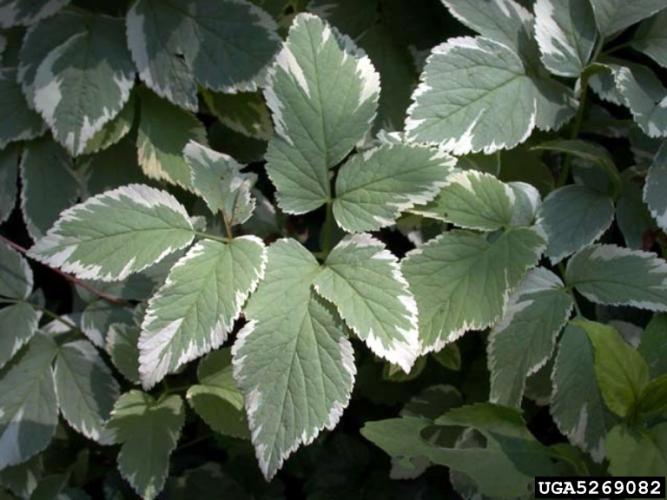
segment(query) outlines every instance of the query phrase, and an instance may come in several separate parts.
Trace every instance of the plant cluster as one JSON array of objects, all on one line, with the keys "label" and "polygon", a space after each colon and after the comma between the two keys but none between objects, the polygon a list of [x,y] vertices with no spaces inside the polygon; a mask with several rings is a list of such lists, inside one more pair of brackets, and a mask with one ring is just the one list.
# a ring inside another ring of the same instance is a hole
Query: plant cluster
[{"label": "plant cluster", "polygon": [[71,498],[330,498],[531,498],[534,475],[667,475],[667,314],[667,124],[667,2],[661,0],[139,0],[104,3],[90,0],[0,0],[0,96],[6,112],[0,122],[0,480],[0,498]]}]

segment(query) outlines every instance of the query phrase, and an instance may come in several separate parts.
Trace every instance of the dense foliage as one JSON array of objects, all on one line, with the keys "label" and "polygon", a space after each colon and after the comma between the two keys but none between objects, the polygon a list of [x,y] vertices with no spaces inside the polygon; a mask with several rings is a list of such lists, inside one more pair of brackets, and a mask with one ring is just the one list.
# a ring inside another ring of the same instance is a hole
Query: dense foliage
[{"label": "dense foliage", "polygon": [[0,320],[0,498],[345,498],[530,498],[535,475],[667,475],[667,191],[667,3],[663,0],[119,0],[0,0]]}]

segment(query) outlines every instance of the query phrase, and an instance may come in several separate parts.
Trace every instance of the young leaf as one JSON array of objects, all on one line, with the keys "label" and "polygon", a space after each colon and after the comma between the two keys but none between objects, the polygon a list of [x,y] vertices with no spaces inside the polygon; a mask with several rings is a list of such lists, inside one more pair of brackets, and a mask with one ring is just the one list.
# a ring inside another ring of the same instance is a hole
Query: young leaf
[{"label": "young leaf", "polygon": [[612,223],[614,215],[614,204],[611,197],[596,190],[580,185],[568,185],[551,192],[545,199],[538,216],[538,223],[544,230],[547,235],[548,241],[546,253],[554,265],[566,257],[600,238]]},{"label": "young leaf", "polygon": [[54,375],[56,392],[61,413],[72,427],[88,438],[103,444],[111,444],[112,440],[104,428],[105,423],[109,416],[114,403],[120,394],[119,386],[109,369],[92,344],[86,340],[77,340],[60,346],[55,362]]},{"label": "young leaf", "polygon": [[664,142],[656,154],[648,173],[644,187],[643,198],[650,210],[652,215],[663,230],[667,231],[667,142]]},{"label": "young leaf", "polygon": [[4,243],[0,242],[0,296],[18,300],[27,299],[32,291],[33,285],[33,273],[31,268],[27,261],[20,253]]},{"label": "young leaf", "polygon": [[140,100],[140,118],[137,139],[138,160],[145,174],[149,177],[170,182],[189,189],[191,185],[190,170],[183,157],[183,149],[190,140],[206,144],[206,132],[204,127],[194,115],[158,97],[154,93],[141,89],[138,93]]},{"label": "young leaf", "polygon": [[625,417],[633,406],[638,402],[641,392],[649,380],[649,373],[648,366],[639,353],[625,342],[617,331],[612,327],[586,320],[578,319],[572,323],[584,330],[590,339],[594,349],[595,361],[594,365],[597,382],[604,400],[608,408],[621,417]]},{"label": "young leaf", "polygon": [[593,347],[584,330],[573,323],[569,323],[561,338],[552,374],[553,388],[550,408],[550,412],[559,430],[575,445],[590,453],[593,459],[598,462],[603,460],[605,453],[605,436],[618,420],[605,407],[595,373]]},{"label": "young leaf", "polygon": [[627,2],[623,0],[590,0],[594,12],[595,20],[599,30],[604,37],[608,37],[665,8],[665,3],[661,0],[635,0],[631,2]]},{"label": "young leaf", "polygon": [[491,331],[488,342],[488,362],[491,375],[491,384],[489,400],[494,403],[520,407],[527,376],[536,372],[548,361],[553,351],[557,336],[568,319],[573,306],[572,299],[557,276],[544,268],[538,268],[529,272],[510,298],[504,315]]},{"label": "young leaf", "polygon": [[652,253],[628,249],[612,245],[590,245],[577,253],[568,262],[565,277],[566,284],[575,287],[580,293],[593,302],[608,305],[624,305],[656,311],[667,311],[667,263]]},{"label": "young leaf", "polygon": [[0,224],[4,223],[10,216],[16,204],[17,193],[18,159],[18,146],[11,145],[0,151]]},{"label": "young leaf", "polygon": [[0,5],[0,27],[4,29],[19,25],[24,26],[29,26],[37,22],[42,19],[52,15],[60,9],[68,4],[71,0],[47,0],[40,2],[35,2],[31,0],[4,0]]},{"label": "young leaf", "polygon": [[175,104],[193,111],[197,110],[197,93],[196,82],[208,88],[228,92],[255,90],[262,80],[279,47],[276,24],[266,12],[246,0],[202,0],[172,1],[137,0],[127,13],[127,40],[142,81],[159,95]]},{"label": "young leaf", "polygon": [[141,497],[150,500],[154,499],[164,486],[169,466],[169,456],[176,446],[185,418],[183,400],[177,395],[168,396],[157,401],[147,394],[137,390],[131,390],[120,397],[115,403],[107,427],[113,433],[116,442],[122,444],[117,460],[120,473]]},{"label": "young leaf", "polygon": [[335,305],[340,315],[351,329],[363,340],[375,354],[399,366],[408,374],[420,352],[417,319],[417,306],[399,267],[397,258],[386,249],[383,243],[364,233],[346,237],[331,251],[314,283],[315,291]]},{"label": "young leaf", "polygon": [[34,336],[37,331],[38,324],[41,314],[30,305],[26,303],[18,303],[0,309],[0,332],[4,332],[0,337],[0,369]]},{"label": "young leaf", "polygon": [[538,0],[535,5],[535,35],[540,49],[542,63],[555,75],[578,78],[589,60],[596,40],[596,27],[592,9],[588,2],[576,0]]},{"label": "young leaf", "polygon": [[0,107],[4,110],[5,118],[0,126],[0,148],[4,148],[8,143],[23,140],[29,140],[38,137],[44,133],[46,129],[46,125],[38,114],[29,108],[25,98],[18,83],[15,69],[0,69]]},{"label": "young leaf", "polygon": [[398,144],[380,146],[353,157],[341,168],[336,179],[336,197],[333,204],[333,212],[339,225],[348,232],[357,232],[377,230],[394,223],[401,212],[408,210],[416,205],[431,201],[439,192],[455,163],[453,158],[434,149],[416,145]]},{"label": "young leaf", "polygon": [[28,233],[35,240],[41,238],[58,218],[58,214],[76,202],[80,193],[80,186],[76,175],[72,169],[72,161],[64,149],[50,138],[44,138],[29,143],[25,146],[20,165],[20,171],[22,187],[21,196],[21,209]]},{"label": "young leaf", "polygon": [[184,149],[184,157],[191,170],[191,182],[193,190],[202,197],[211,211],[215,214],[221,211],[226,223],[230,226],[243,223],[249,219],[255,209],[255,199],[250,192],[254,179],[252,175],[241,172],[242,166],[229,156],[215,151],[191,140]]},{"label": "young leaf", "polygon": [[123,37],[123,24],[120,20],[105,16],[99,15],[89,18],[86,31],[75,35],[49,52],[39,65],[35,74],[33,102],[34,106],[51,128],[54,137],[74,156],[81,154],[85,149],[87,143],[103,126],[117,115],[129,98],[134,81],[134,69]]},{"label": "young leaf", "polygon": [[209,240],[200,241],[172,268],[165,283],[150,300],[142,325],[139,347],[140,375],[144,388],[150,389],[168,373],[173,372],[186,363],[220,346],[225,341],[249,294],[253,292],[263,275],[266,257],[263,242],[254,236],[243,236],[226,243]]},{"label": "young leaf", "polygon": [[244,397],[251,435],[261,470],[267,479],[272,478],[285,459],[301,445],[311,443],[323,428],[332,429],[337,423],[350,398],[356,370],[354,363],[352,345],[346,337],[342,323],[335,314],[311,289],[312,282],[319,271],[319,265],[310,252],[294,240],[283,238],[269,247],[266,276],[245,308],[245,315],[249,321],[239,334],[232,349],[234,376]]},{"label": "young leaf", "polygon": [[58,349],[54,341],[45,335],[39,333],[20,354],[0,372],[0,437],[0,469],[24,462],[47,447],[55,433],[58,419],[58,408],[51,363]]},{"label": "young leaf", "polygon": [[667,431],[667,424],[663,423],[647,430],[640,428],[631,428],[621,424],[613,428],[607,437],[606,443],[607,447],[607,457],[609,461],[609,473],[615,476],[629,475],[662,476],[667,468],[667,460],[665,453],[664,435]]},{"label": "young leaf", "polygon": [[67,272],[71,272],[82,278],[106,281],[122,280],[131,274],[142,270],[159,261],[169,254],[189,245],[194,237],[192,224],[183,206],[171,195],[163,191],[143,185],[133,184],[103,193],[64,211],[54,226],[29,250],[32,257],[50,266],[60,267]]},{"label": "young leaf", "polygon": [[[510,293],[528,270],[536,265],[545,245],[545,241],[538,228],[514,228],[494,237],[461,230],[447,232],[410,252],[402,262],[402,270],[416,299],[419,312],[419,327],[422,353],[439,350],[462,335],[466,330],[486,328],[498,320],[503,313]],[[477,297],[474,302],[469,297]]]},{"label": "young leaf", "polygon": [[284,46],[269,74],[268,86],[264,91],[268,106],[272,111],[276,134],[269,144],[267,155],[267,172],[277,189],[278,205],[288,213],[300,214],[316,209],[330,198],[329,169],[341,161],[368,131],[376,113],[379,91],[379,78],[369,59],[352,41],[314,15],[302,13],[295,18]]},{"label": "young leaf", "polygon": [[187,392],[187,400],[200,417],[216,432],[227,435],[248,440],[250,434],[244,411],[244,398],[237,387],[233,377],[233,369],[231,363],[231,354],[229,349],[223,349],[209,353],[198,365],[197,376],[199,383],[190,387]]},{"label": "young leaf", "polygon": [[469,170],[454,173],[448,176],[446,184],[434,201],[423,208],[418,207],[418,213],[454,224],[464,228],[485,231],[493,231],[509,225],[512,221],[513,212],[513,205],[516,197],[510,186],[498,180],[495,176],[474,170]]},{"label": "young leaf", "polygon": [[667,37],[664,28],[667,22],[667,11],[664,11],[648,19],[641,24],[637,30],[631,44],[633,48],[642,52],[650,57],[661,66],[667,67]]},{"label": "young leaf", "polygon": [[106,339],[106,349],[114,365],[118,370],[126,379],[134,384],[140,383],[139,368],[139,353],[138,344],[140,333],[140,328],[131,325],[120,323],[116,323],[110,325]]}]

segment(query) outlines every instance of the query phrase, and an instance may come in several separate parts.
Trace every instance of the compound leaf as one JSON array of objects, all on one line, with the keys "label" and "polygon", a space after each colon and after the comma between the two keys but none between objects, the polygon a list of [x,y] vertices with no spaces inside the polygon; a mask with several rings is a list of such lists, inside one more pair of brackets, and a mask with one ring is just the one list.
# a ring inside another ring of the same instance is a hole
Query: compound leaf
[{"label": "compound leaf", "polygon": [[311,443],[323,428],[332,429],[337,423],[350,398],[356,370],[354,363],[352,345],[346,337],[342,323],[332,310],[313,291],[311,285],[319,270],[319,265],[311,253],[294,240],[281,239],[269,247],[266,276],[245,308],[245,315],[249,321],[239,334],[232,349],[234,376],[244,397],[252,440],[261,469],[267,479],[272,478],[285,459],[302,444]]},{"label": "compound leaf", "polygon": [[176,446],[185,418],[183,400],[177,395],[168,396],[157,401],[147,394],[137,390],[131,390],[120,397],[115,403],[107,427],[113,434],[116,442],[122,444],[117,460],[120,473],[132,486],[141,497],[150,500],[154,499],[164,486],[169,466],[169,456]]},{"label": "compound leaf", "polygon": [[95,196],[64,211],[54,226],[30,250],[30,255],[43,263],[71,272],[82,278],[107,281],[122,280],[131,274],[142,270],[159,261],[169,254],[189,245],[194,236],[192,224],[183,206],[171,195],[163,191],[143,185],[131,184]]},{"label": "compound leaf", "polygon": [[348,232],[359,232],[376,230],[394,223],[401,212],[408,210],[416,205],[429,202],[437,195],[454,166],[455,160],[449,156],[428,147],[404,144],[383,145],[352,157],[340,170],[336,179],[336,197],[333,203],[333,212],[339,225]]},{"label": "compound leaf", "polygon": [[363,340],[375,354],[399,366],[408,374],[420,352],[417,321],[417,306],[399,267],[397,258],[387,250],[383,243],[367,234],[359,234],[346,237],[331,251],[314,283],[315,291],[335,305],[340,315],[351,329]]},{"label": "compound leaf", "polygon": [[353,41],[312,14],[300,14],[294,20],[283,48],[269,74],[268,86],[265,90],[265,96],[273,117],[276,134],[270,142],[267,153],[267,172],[277,189],[279,206],[288,213],[300,214],[316,209],[330,198],[329,174],[328,169],[340,162],[367,133],[375,117],[379,94],[379,77],[365,53],[356,47]]},{"label": "compound leaf", "polygon": [[165,283],[149,301],[142,325],[142,331],[139,341],[140,359],[140,376],[144,387],[149,390],[166,375],[199,356],[222,345],[239,315],[247,297],[255,288],[263,275],[266,257],[264,243],[255,236],[243,236],[224,243],[211,240],[200,241],[172,267]]}]

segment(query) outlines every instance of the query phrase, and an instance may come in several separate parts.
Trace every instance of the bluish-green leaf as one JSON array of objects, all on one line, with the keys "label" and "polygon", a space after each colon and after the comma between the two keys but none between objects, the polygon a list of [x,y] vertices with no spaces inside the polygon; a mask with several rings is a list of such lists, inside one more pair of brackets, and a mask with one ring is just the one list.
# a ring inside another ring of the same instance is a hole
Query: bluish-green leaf
[{"label": "bluish-green leaf", "polygon": [[624,248],[613,245],[598,245],[586,246],[568,261],[565,277],[566,284],[573,287],[592,302],[609,305],[624,305],[656,311],[667,311],[667,263],[652,253]]},{"label": "bluish-green leaf", "polygon": [[355,46],[354,42],[314,15],[301,13],[295,18],[284,46],[269,74],[269,82],[265,92],[267,103],[272,111],[276,134],[269,144],[267,155],[267,172],[277,188],[279,206],[288,213],[303,213],[316,209],[330,198],[329,169],[341,161],[366,134],[375,116],[379,92],[379,78],[367,56]]},{"label": "bluish-green leaf", "polygon": [[597,26],[603,36],[607,37],[622,30],[643,19],[648,17],[661,10],[667,7],[662,0],[635,0],[631,2],[627,2],[623,0],[590,0],[593,10]]},{"label": "bluish-green leaf", "polygon": [[0,309],[0,344],[0,369],[34,336],[37,331],[38,324],[41,314],[30,305],[26,303],[17,303]]},{"label": "bluish-green leaf", "polygon": [[142,333],[139,341],[140,357],[140,373],[143,386],[149,390],[168,373],[173,372],[188,362],[223,344],[235,323],[248,296],[256,287],[263,275],[266,258],[264,243],[255,236],[243,236],[224,243],[211,240],[204,240],[196,244],[171,270],[166,282],[150,300],[142,325]]},{"label": "bluish-green leaf", "polygon": [[108,281],[121,280],[133,273],[143,270],[170,254],[189,245],[194,237],[192,224],[186,211],[172,195],[157,189],[135,184],[108,191],[64,211],[57,222],[30,250],[30,255],[40,261],[73,273],[82,278]]},{"label": "bluish-green leaf", "polygon": [[19,25],[24,26],[29,26],[44,18],[49,17],[68,4],[71,0],[45,0],[37,2],[33,0],[0,0],[0,28],[7,28]]},{"label": "bluish-green leaf", "polygon": [[663,230],[667,230],[667,142],[664,142],[656,154],[648,173],[644,187],[643,197],[657,223]]},{"label": "bluish-green leaf", "polygon": [[573,306],[572,299],[557,276],[544,268],[538,268],[529,272],[509,299],[509,303],[503,316],[491,331],[488,342],[488,362],[491,375],[490,402],[512,406],[520,406],[527,377],[540,369],[550,358],[555,346],[556,339],[568,318]]},{"label": "bluish-green leaf", "polygon": [[431,201],[439,192],[455,163],[455,159],[430,148],[416,145],[399,144],[395,145],[383,145],[352,157],[340,170],[336,179],[336,197],[333,204],[333,212],[339,225],[348,232],[372,231],[393,224],[401,212],[408,210],[416,205]]},{"label": "bluish-green leaf", "polygon": [[375,354],[401,367],[408,374],[420,352],[417,321],[417,306],[399,267],[397,258],[378,240],[366,233],[346,237],[329,254],[321,271],[314,281],[315,290],[334,305],[347,324],[369,347]]},{"label": "bluish-green leaf", "polygon": [[47,447],[55,433],[58,420],[58,406],[51,364],[57,352],[57,346],[52,339],[39,333],[22,352],[0,372],[0,437],[0,469],[24,462]]},{"label": "bluish-green leaf", "polygon": [[32,291],[33,285],[33,275],[32,270],[28,262],[19,252],[3,242],[0,242],[0,295],[12,299],[16,299],[20,300],[27,299]]},{"label": "bluish-green leaf", "polygon": [[244,310],[249,321],[239,334],[232,350],[233,356],[234,376],[243,395],[253,443],[261,470],[267,479],[272,478],[287,457],[301,445],[311,443],[323,428],[330,429],[336,425],[349,401],[356,372],[352,346],[346,336],[342,322],[330,308],[312,291],[312,283],[319,270],[319,265],[311,253],[294,240],[281,239],[269,247],[266,276]]},{"label": "bluish-green leaf", "polygon": [[4,148],[8,143],[23,140],[29,140],[38,137],[46,131],[46,125],[39,115],[29,108],[24,95],[17,80],[17,71],[13,69],[1,69],[0,74],[0,107],[3,111],[4,118],[0,126],[0,148]]},{"label": "bluish-green leaf", "polygon": [[[510,293],[519,283],[527,271],[536,265],[544,249],[545,241],[540,231],[535,228],[513,228],[504,233],[492,236],[460,230],[449,231],[410,252],[402,262],[402,270],[416,299],[419,312],[419,328],[422,352],[437,351],[469,330],[486,328],[497,321],[503,313]],[[477,297],[474,302],[469,297]]]},{"label": "bluish-green leaf", "polygon": [[10,216],[16,204],[17,194],[18,190],[17,186],[18,168],[18,147],[13,144],[0,151],[0,224],[4,223]]},{"label": "bluish-green leaf", "polygon": [[267,13],[250,2],[227,0],[179,0],[175,1],[137,0],[127,13],[127,40],[142,81],[159,95],[178,105],[193,111],[197,110],[197,92],[196,83],[218,91],[235,92],[242,90],[255,90],[263,81],[267,68],[279,48],[276,23]]}]

